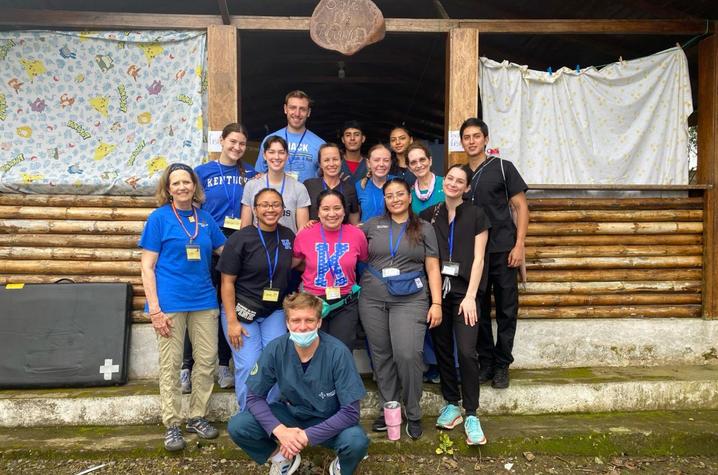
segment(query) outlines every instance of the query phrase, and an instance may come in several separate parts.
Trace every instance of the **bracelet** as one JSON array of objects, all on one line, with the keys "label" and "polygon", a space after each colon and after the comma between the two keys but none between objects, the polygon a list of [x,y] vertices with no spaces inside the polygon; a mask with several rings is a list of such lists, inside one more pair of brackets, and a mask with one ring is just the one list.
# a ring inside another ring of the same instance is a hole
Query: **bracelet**
[{"label": "bracelet", "polygon": [[435,305],[441,306],[441,304],[439,303],[433,303],[431,304],[432,306]]},{"label": "bracelet", "polygon": [[149,316],[152,316],[157,315],[161,313],[162,313],[161,309],[160,311],[153,313],[149,313]]}]

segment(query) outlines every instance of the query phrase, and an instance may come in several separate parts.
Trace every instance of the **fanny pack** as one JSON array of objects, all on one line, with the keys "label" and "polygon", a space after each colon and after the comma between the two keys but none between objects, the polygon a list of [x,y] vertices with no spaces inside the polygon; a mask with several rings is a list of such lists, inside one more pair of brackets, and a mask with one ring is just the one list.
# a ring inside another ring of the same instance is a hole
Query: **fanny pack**
[{"label": "fanny pack", "polygon": [[383,282],[389,294],[393,296],[406,296],[415,294],[421,291],[424,287],[421,277],[423,276],[423,271],[415,271],[388,277],[383,277],[382,274],[370,265],[366,265],[370,273]]},{"label": "fanny pack", "polygon": [[322,311],[321,317],[324,318],[332,312],[348,304],[357,299],[360,293],[362,287],[357,284],[354,284],[351,289],[351,293],[336,302],[332,304],[328,304],[325,300],[323,300]]}]

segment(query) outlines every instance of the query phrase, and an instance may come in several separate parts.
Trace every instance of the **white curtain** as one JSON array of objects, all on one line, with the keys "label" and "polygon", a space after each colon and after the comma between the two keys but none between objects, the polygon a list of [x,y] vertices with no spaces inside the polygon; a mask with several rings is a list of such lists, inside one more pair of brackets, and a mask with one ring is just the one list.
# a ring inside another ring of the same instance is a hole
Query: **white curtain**
[{"label": "white curtain", "polygon": [[553,73],[531,70],[524,66],[481,58],[480,71],[480,84],[483,118],[489,126],[489,148],[498,148],[501,157],[513,161],[528,184],[688,184],[688,130],[687,119],[693,109],[687,61],[683,49],[676,47],[644,58],[617,62],[600,69],[589,67],[579,71],[563,68]]}]

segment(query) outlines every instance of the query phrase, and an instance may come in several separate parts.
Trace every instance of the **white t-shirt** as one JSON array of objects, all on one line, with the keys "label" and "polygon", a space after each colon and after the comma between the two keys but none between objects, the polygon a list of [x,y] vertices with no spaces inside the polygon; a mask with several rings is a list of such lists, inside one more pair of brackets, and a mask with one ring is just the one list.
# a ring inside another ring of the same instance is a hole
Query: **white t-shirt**
[{"label": "white t-shirt", "polygon": [[[283,215],[278,222],[292,230],[295,234],[297,233],[296,212],[297,208],[310,207],[311,200],[305,186],[290,176],[285,175],[285,183],[282,195],[285,209]],[[242,199],[242,204],[248,206],[253,210],[254,204],[254,197],[259,191],[267,187],[267,180],[266,175],[261,178],[248,181],[244,188]],[[276,185],[272,184],[269,186],[281,193],[282,184]]]}]

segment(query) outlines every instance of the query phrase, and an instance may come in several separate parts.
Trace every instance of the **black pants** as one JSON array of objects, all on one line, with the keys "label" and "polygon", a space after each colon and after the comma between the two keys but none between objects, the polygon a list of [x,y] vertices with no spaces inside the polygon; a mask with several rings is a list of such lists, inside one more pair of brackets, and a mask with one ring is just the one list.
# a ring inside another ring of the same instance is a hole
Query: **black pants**
[{"label": "black pants", "polygon": [[[508,268],[508,252],[487,254],[488,262],[488,283],[486,291],[480,296],[481,304],[477,349],[481,365],[492,365],[498,367],[507,367],[514,361],[512,351],[517,322],[518,304],[518,289],[517,276],[518,268]],[[497,333],[496,342],[494,343],[491,321],[491,296],[493,290],[496,309]]]},{"label": "black pants", "polygon": [[321,331],[329,334],[340,340],[349,348],[350,352],[355,348],[357,334],[357,330],[359,322],[358,300],[356,299],[337,309],[331,312],[322,320]]},{"label": "black pants", "polygon": [[[232,356],[231,350],[226,340],[221,323],[218,327],[218,358],[220,366],[229,366],[229,362]],[[192,369],[194,362],[192,355],[192,346],[187,331],[184,340],[184,349],[181,369]],[[222,306],[220,289],[221,279],[221,273],[216,270],[216,266],[220,257],[213,254],[211,271],[212,281],[217,291],[217,296],[220,308]]]},{"label": "black pants", "polygon": [[[466,325],[463,315],[458,315],[459,306],[465,295],[450,292],[442,301],[442,312],[443,316],[441,324],[430,331],[431,336],[434,346],[440,377],[440,386],[443,397],[447,402],[457,405],[460,399],[465,410],[475,412],[479,406],[479,363],[476,345],[479,329],[478,325],[470,326]],[[461,377],[461,394],[455,367],[454,352],[454,337],[458,351],[459,369]],[[479,308],[479,302],[477,298],[477,312]]]}]

